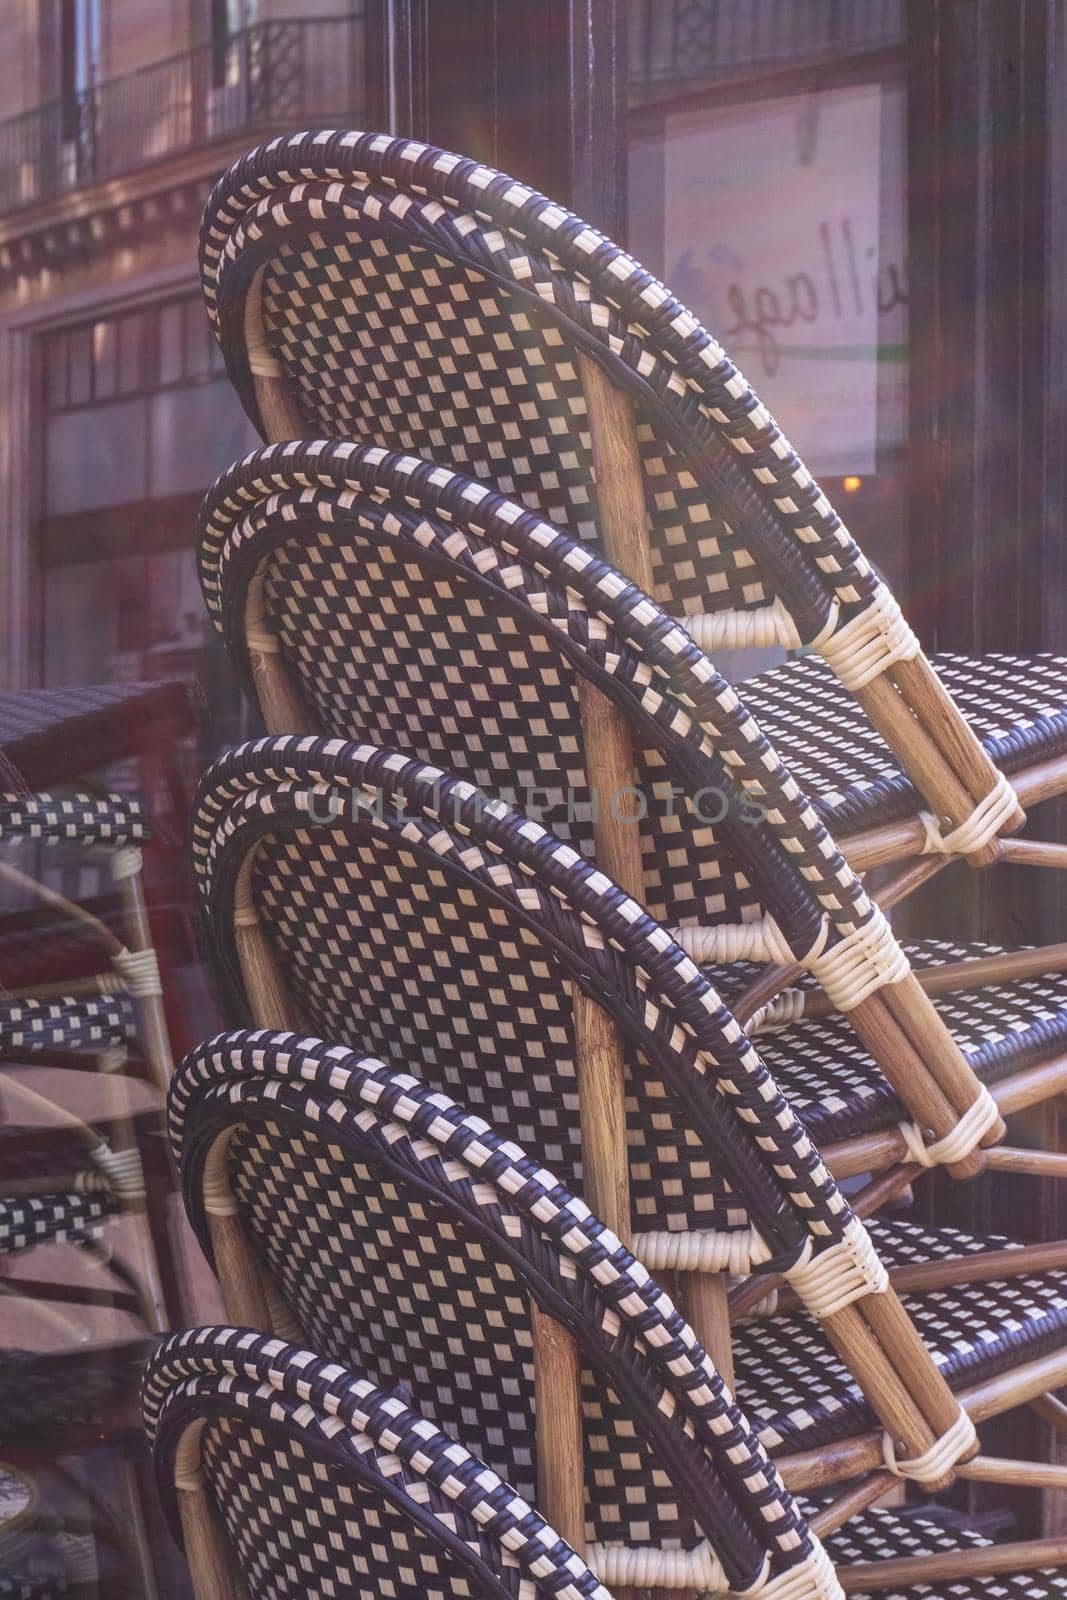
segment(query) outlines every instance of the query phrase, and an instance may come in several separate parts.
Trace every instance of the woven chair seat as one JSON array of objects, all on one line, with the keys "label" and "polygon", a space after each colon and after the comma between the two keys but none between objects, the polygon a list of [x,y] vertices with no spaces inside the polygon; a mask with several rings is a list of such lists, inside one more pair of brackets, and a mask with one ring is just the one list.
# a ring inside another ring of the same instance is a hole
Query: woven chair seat
[{"label": "woven chair seat", "polygon": [[[853,1378],[810,1317],[798,1309],[736,1325],[734,1332],[735,1389],[739,1403],[751,1418],[764,1445],[775,1454],[811,1448],[876,1426],[874,1417]],[[965,1284],[903,1297],[931,1353],[953,1388],[962,1388],[1062,1345],[1067,1329],[1067,1271],[1052,1271],[999,1281]],[[887,1268],[958,1259],[980,1251],[1010,1247],[1013,1241],[998,1237],[975,1237],[955,1229],[924,1227],[913,1220],[880,1220],[867,1224]]]},{"label": "woven chair seat", "polygon": [[74,1192],[12,1198],[0,1198],[0,1255],[7,1255],[42,1244],[67,1240],[79,1241],[99,1236],[104,1222],[115,1212],[116,1202],[109,1192],[101,1190],[89,1193]]},{"label": "woven chair seat", "polygon": [[[891,1559],[943,1554],[963,1549],[989,1547],[993,1541],[977,1531],[947,1524],[921,1512],[871,1508],[855,1517],[825,1540],[827,1551],[836,1564],[872,1563]],[[1046,1569],[929,1581],[911,1588],[876,1590],[878,1600],[892,1600],[901,1595],[923,1596],[925,1600],[1040,1600],[1046,1596],[1062,1596],[1067,1590],[1067,1572]],[[826,1502],[823,1498],[804,1498],[799,1504],[808,1515]]]},{"label": "woven chair seat", "polygon": [[[819,1145],[888,1127],[908,1117],[896,1093],[845,1017],[838,1014],[826,1018],[810,1017],[758,1030],[759,1050],[782,1088]],[[1067,1049],[1067,973],[1043,973],[1035,976],[936,995],[935,1004],[978,1077],[990,1085]],[[1005,953],[999,947],[974,943],[961,945],[932,941],[906,941],[903,946],[916,971]],[[732,1002],[754,973],[747,963],[745,971],[704,968],[711,982]]]},{"label": "woven chair seat", "polygon": [[21,998],[14,1000],[0,1000],[0,1053],[6,1055],[44,1049],[86,1052],[95,1052],[126,1043],[136,1037],[136,1024],[132,1004],[126,995],[64,996],[48,999]]},{"label": "woven chair seat", "polygon": [[[841,836],[911,816],[925,805],[858,703],[821,658],[809,654],[762,673],[744,683],[745,702],[782,759],[811,796],[831,831]],[[1067,752],[1067,658],[1049,654],[1021,657],[993,654],[976,657],[945,653],[930,658],[942,680],[998,768],[1008,774]]]}]

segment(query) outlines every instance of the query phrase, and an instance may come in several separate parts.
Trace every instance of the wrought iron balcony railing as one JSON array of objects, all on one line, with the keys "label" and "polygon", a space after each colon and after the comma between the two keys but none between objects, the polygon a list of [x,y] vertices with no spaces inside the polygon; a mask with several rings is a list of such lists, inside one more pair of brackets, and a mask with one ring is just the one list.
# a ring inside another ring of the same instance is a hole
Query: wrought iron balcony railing
[{"label": "wrought iron balcony railing", "polygon": [[630,13],[630,89],[633,96],[680,81],[704,80],[740,71],[811,63],[825,57],[848,55],[899,45],[904,39],[904,0],[635,0]]},{"label": "wrought iron balcony railing", "polygon": [[357,125],[366,114],[369,74],[365,19],[358,13],[340,16],[264,22],[107,81],[72,98],[50,102],[0,124],[0,214],[46,201],[84,185],[123,175],[139,167],[248,133],[271,134],[313,121],[319,125]]}]

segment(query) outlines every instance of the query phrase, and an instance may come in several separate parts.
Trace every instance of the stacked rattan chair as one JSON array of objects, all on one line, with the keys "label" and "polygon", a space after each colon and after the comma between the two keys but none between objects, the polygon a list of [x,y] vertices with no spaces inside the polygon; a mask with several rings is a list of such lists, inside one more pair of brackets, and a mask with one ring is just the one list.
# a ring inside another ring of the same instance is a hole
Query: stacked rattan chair
[{"label": "stacked rattan chair", "polygon": [[[231,169],[209,202],[201,245],[204,291],[234,382],[270,444],[226,473],[206,500],[198,537],[205,598],[272,736],[220,760],[200,784],[193,851],[216,963],[255,1029],[210,1041],[181,1065],[171,1093],[171,1135],[190,1217],[219,1274],[233,1328],[183,1335],[149,1371],[144,1400],[165,1499],[203,1594],[438,1593],[839,1592],[832,1567],[859,1562],[849,1590],[945,1581],[1042,1591],[1060,1582],[1022,1570],[1067,1559],[1056,1541],[996,1549],[868,1508],[903,1479],[932,1493],[960,1476],[1062,1487],[1060,1468],[981,1456],[974,1426],[1067,1381],[1067,1254],[874,1217],[928,1165],[968,1177],[1003,1158],[1004,1116],[1057,1088],[1067,1002],[1056,956],[900,947],[882,912],[955,854],[986,865],[1023,818],[1005,770],[1029,796],[1053,792],[1061,712],[1035,716],[1047,691],[1067,698],[1067,663],[1028,670],[1011,734],[983,750],[880,583],[719,347],[638,265],[562,209],[478,164],[403,140],[330,132],[274,141]],[[703,650],[774,639],[816,648],[889,744],[878,795],[809,793]],[[853,870],[922,851],[872,902]],[[629,825],[616,808],[624,792],[649,808]],[[850,1205],[834,1176],[871,1175]],[[708,1358],[737,1385],[738,1411]],[[784,1488],[823,1494],[797,1508]]]},{"label": "stacked rattan chair", "polygon": [[[44,1516],[20,1531],[20,1549],[0,1565],[13,1594],[89,1596],[106,1584],[124,1593],[111,1544],[126,1556],[146,1535],[129,1461],[130,1436],[119,1420],[130,1402],[130,1383],[112,1381],[111,1369],[137,1366],[169,1320],[160,1260],[165,1214],[148,1193],[142,1147],[145,1130],[157,1118],[172,1068],[159,973],[143,894],[141,850],[152,829],[140,797],[98,791],[87,785],[51,793],[10,790],[0,796],[0,882],[6,898],[0,967],[0,1097],[10,1121],[0,1131],[0,1409],[11,1450],[39,1461],[48,1449],[74,1463],[105,1436],[118,1468],[119,1529],[80,1481],[64,1488],[64,1517]],[[68,878],[92,889],[102,878],[110,906],[101,913],[66,891]],[[83,1115],[71,1110],[67,1092],[75,1086]],[[77,1084],[74,1073],[93,1075],[94,1083]],[[72,1508],[85,1512],[71,1531]]]},{"label": "stacked rattan chair", "polygon": [[[77,1238],[99,1234],[104,1217],[122,1212],[131,1218],[131,1244],[138,1256],[135,1278],[138,1310],[156,1332],[166,1324],[153,1229],[147,1214],[144,1172],[126,1067],[129,1047],[136,1040],[143,1052],[151,1084],[164,1093],[172,1070],[157,957],[152,945],[143,889],[141,847],[150,834],[149,820],[139,797],[83,791],[53,794],[11,792],[0,796],[0,841],[13,848],[0,866],[0,880],[37,911],[42,921],[18,928],[5,942],[6,983],[0,1005],[0,1057],[11,1062],[94,1066],[108,1081],[108,1130],[105,1134],[35,1087],[23,1075],[0,1068],[4,1098],[37,1123],[38,1135],[27,1140],[20,1164],[0,1156],[0,1202],[4,1210],[3,1238],[15,1249],[58,1235]],[[85,861],[103,861],[119,893],[122,937],[94,913],[51,887],[47,880],[48,853],[59,847],[73,847]],[[37,849],[45,852],[40,876],[26,870],[25,858]],[[55,1143],[72,1142],[81,1155],[72,1164]],[[57,1188],[56,1173],[66,1167],[69,1189]],[[20,968],[33,976],[19,983]]]}]

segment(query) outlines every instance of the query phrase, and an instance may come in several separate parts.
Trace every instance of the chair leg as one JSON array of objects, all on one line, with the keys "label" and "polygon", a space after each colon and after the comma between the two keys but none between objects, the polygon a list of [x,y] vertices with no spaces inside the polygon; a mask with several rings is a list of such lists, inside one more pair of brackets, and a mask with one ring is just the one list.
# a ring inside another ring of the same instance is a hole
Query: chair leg
[{"label": "chair leg", "polygon": [[225,1534],[204,1487],[178,1487],[177,1496],[186,1556],[196,1600],[239,1600],[239,1593],[234,1580],[230,1553]]}]

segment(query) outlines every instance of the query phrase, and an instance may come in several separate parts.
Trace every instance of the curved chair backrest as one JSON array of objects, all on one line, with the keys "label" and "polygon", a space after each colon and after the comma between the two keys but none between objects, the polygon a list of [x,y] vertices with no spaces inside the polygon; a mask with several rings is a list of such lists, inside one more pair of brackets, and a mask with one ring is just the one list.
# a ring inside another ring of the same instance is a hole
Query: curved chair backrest
[{"label": "curved chair backrest", "polygon": [[[249,931],[266,934],[300,1018],[321,1037],[369,1048],[462,1099],[573,1183],[579,1158],[569,986],[576,984],[608,1010],[652,1067],[630,1075],[637,1104],[632,1126],[652,1166],[704,1163],[680,1185],[649,1182],[648,1205],[661,1205],[660,1225],[700,1227],[700,1218],[731,1231],[720,1179],[706,1169],[710,1152],[720,1174],[727,1171],[774,1254],[798,1252],[810,1231],[835,1237],[852,1215],[796,1119],[768,1082],[757,1052],[698,969],[637,904],[548,830],[436,768],[387,750],[330,740],[275,738],[244,745],[218,761],[202,778],[194,808],[194,864],[220,956],[239,984],[247,974],[245,946]],[[663,1128],[664,1152],[658,1153],[657,1114],[665,1090],[643,1088],[642,1077],[671,1085],[699,1139],[681,1150],[675,1128]],[[755,1129],[773,1141],[775,1164],[755,1149]],[[753,1136],[738,1144],[737,1115],[752,1122]]]},{"label": "curved chair backrest", "polygon": [[701,636],[709,646],[772,642],[819,647],[892,743],[935,807],[960,825],[980,809],[995,831],[1023,821],[1017,803],[925,660],[896,603],[747,381],[696,318],[627,253],[564,208],[485,165],[410,140],[332,130],[278,138],[250,153],[219,180],[205,212],[200,251],[203,292],[234,381],[266,437],[280,437],[262,403],[271,383],[283,379],[290,437],[308,430],[411,450],[495,484],[587,539],[596,536],[598,507],[586,404],[593,362],[635,403],[640,472],[658,565],[657,590],[675,610],[702,613]]},{"label": "curved chair backrest", "polygon": [[[551,821],[616,803],[616,795],[591,794],[583,765],[582,684],[593,682],[618,704],[647,748],[644,771],[654,798],[641,843],[645,903],[663,920],[695,923],[676,936],[700,959],[730,961],[746,956],[807,964],[854,1024],[934,1142],[947,1139],[944,1159],[978,1166],[974,1148],[998,1135],[997,1112],[913,976],[893,934],[735,692],[683,630],[634,584],[534,513],[446,469],[371,447],[317,440],[254,452],[219,480],[201,510],[199,553],[205,597],[276,732],[316,725],[323,733],[381,741],[448,765],[476,783],[556,795]],[[890,986],[924,1047],[918,1055],[882,1016]],[[562,834],[588,850],[589,823]],[[703,801],[720,801],[718,828],[708,827]]]},{"label": "curved chair backrest", "polygon": [[[231,1196],[308,1343],[322,1354],[357,1367],[383,1389],[405,1388],[409,1404],[461,1440],[525,1495],[535,1495],[539,1474],[558,1464],[535,1461],[531,1445],[542,1418],[534,1389],[539,1333],[526,1299],[575,1337],[589,1367],[573,1397],[578,1437],[585,1416],[585,1524],[596,1547],[687,1544],[703,1533],[737,1584],[760,1563],[766,1544],[791,1551],[800,1521],[774,1472],[693,1332],[667,1296],[618,1239],[548,1171],[447,1097],[370,1058],[290,1034],[253,1031],[209,1040],[181,1063],[171,1092],[171,1140],[190,1218],[205,1249],[211,1252],[211,1220]],[[597,1569],[621,1570],[625,1552],[617,1548]],[[768,1484],[758,1501],[747,1488],[758,1476]]]},{"label": "curved chair backrest", "polygon": [[[308,1026],[320,1036],[376,1049],[448,1093],[461,1084],[462,1099],[508,1130],[576,1187],[579,1147],[570,986],[607,1012],[629,1047],[634,1209],[640,1255],[647,1263],[745,1271],[774,1257],[826,1328],[882,1416],[883,1378],[898,1397],[917,1374],[930,1407],[927,1445],[957,1425],[962,1413],[939,1381],[921,1341],[897,1302],[868,1238],[745,1034],[691,960],[628,895],[544,829],[435,769],[391,752],[326,740],[274,739],[244,747],[211,768],[200,786],[193,827],[197,871],[224,962],[255,978],[262,999],[255,1018],[262,1026]],[[857,1361],[855,1317],[876,1320],[899,1370]],[[973,1449],[973,1433],[952,1438],[963,1451]],[[286,986],[304,1010],[297,1019]]]},{"label": "curved chair backrest", "polygon": [[[220,478],[202,506],[198,550],[204,598],[272,732],[295,732],[272,702],[261,646],[274,646],[317,731],[378,742],[436,761],[547,821],[558,834],[592,855],[592,801],[583,762],[578,682],[585,677],[620,704],[649,748],[638,776],[651,815],[641,833],[648,902],[655,913],[739,927],[735,938],[752,957],[803,956],[826,943],[826,919],[834,917],[845,935],[874,914],[870,903],[729,685],[672,619],[611,567],[522,507],[432,464],[366,447],[317,441],[255,452]],[[790,941],[758,921],[761,900],[752,879]],[[713,802],[694,813],[678,800],[686,793]],[[598,805],[611,807],[624,797],[601,795]]]},{"label": "curved chair backrest", "polygon": [[[289,1344],[244,1330],[208,1327],[174,1337],[152,1358],[144,1378],[144,1413],[162,1496],[175,1531],[181,1526],[202,1567],[222,1568],[227,1553],[219,1540],[212,1545],[205,1488],[221,1513],[253,1600],[299,1596],[305,1600],[357,1587],[362,1594],[408,1600],[470,1592],[497,1600],[612,1600],[608,1591],[581,1558],[507,1482],[394,1394],[381,1390],[357,1373]],[[792,1550],[772,1553],[772,1543],[751,1547],[747,1566],[732,1568],[745,1592],[778,1591],[784,1584],[804,1597],[839,1593],[828,1559],[794,1514],[796,1533]]]}]

